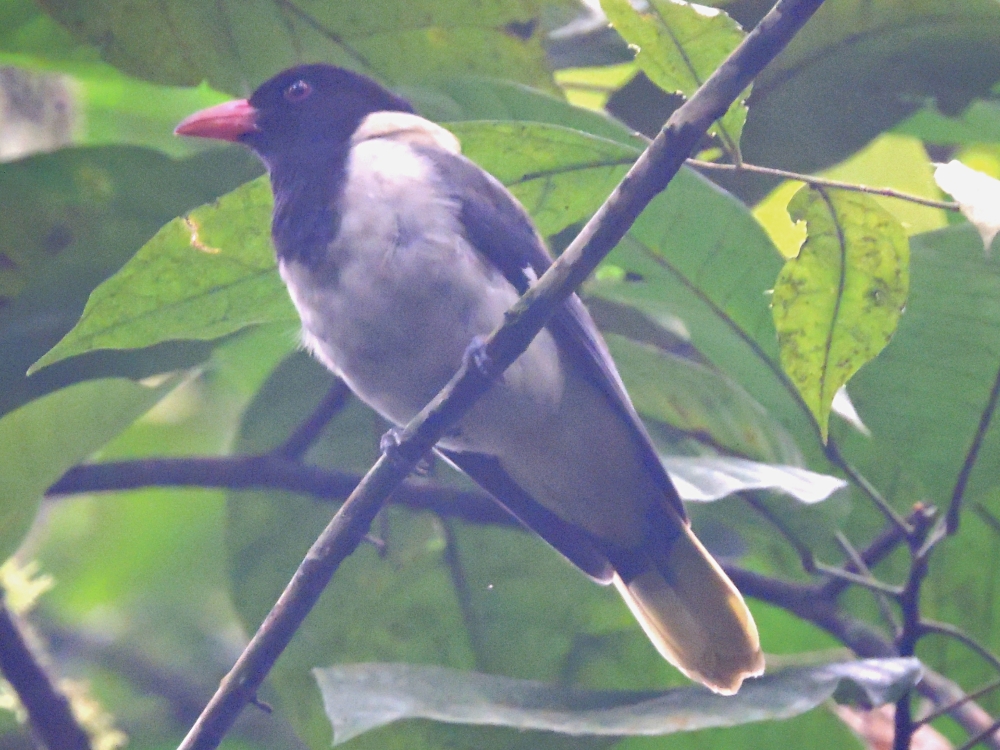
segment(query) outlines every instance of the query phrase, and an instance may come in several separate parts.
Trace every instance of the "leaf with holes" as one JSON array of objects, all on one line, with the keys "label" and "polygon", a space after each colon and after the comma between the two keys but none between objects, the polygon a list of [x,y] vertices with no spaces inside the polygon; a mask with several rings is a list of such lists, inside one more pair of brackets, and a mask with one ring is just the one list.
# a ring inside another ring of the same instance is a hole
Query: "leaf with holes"
[{"label": "leaf with holes", "polygon": [[[613,26],[626,41],[638,48],[636,63],[656,85],[669,93],[679,93],[688,98],[739,44],[745,35],[740,25],[721,10],[676,0],[651,0],[645,12],[636,11],[627,0],[602,0],[602,6]],[[720,137],[729,152],[737,153],[747,111],[743,101],[749,93],[749,88],[729,109],[710,131]]]},{"label": "leaf with holes", "polygon": [[804,188],[791,200],[788,211],[794,221],[806,221],[807,237],[797,257],[789,260],[782,269],[775,284],[772,307],[780,348],[782,365],[798,389],[826,439],[832,401],[838,389],[864,364],[876,356],[886,345],[895,330],[907,298],[909,283],[909,245],[901,223],[866,196],[849,192]]}]

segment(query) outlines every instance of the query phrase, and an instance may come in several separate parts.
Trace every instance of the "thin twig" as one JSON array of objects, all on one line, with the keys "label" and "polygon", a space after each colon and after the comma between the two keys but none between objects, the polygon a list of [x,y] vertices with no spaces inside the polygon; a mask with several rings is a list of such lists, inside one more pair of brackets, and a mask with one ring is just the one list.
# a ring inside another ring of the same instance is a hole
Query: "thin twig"
[{"label": "thin twig", "polygon": [[956,533],[959,527],[961,507],[967,485],[977,460],[980,449],[987,433],[998,403],[1000,399],[1000,370],[998,370],[971,443],[960,471],[956,480],[947,514],[947,530],[950,535]]},{"label": "thin twig", "polygon": [[0,671],[17,694],[28,715],[30,726],[35,734],[48,750],[91,750],[91,743],[87,734],[74,717],[69,701],[57,688],[32,651],[14,614],[6,605],[0,589]]},{"label": "thin twig", "polygon": [[459,553],[457,536],[451,519],[443,519],[443,525],[445,540],[444,559],[449,571],[452,584],[473,655],[473,661],[477,671],[485,671],[483,656],[486,652],[481,623],[473,601],[472,594]]},{"label": "thin twig", "polygon": [[[834,600],[821,596],[824,588],[781,580],[735,566],[725,565],[724,569],[743,594],[777,606],[826,631],[862,658],[886,658],[900,655],[893,643],[868,624],[843,612]],[[990,737],[991,733],[983,731],[991,725],[992,717],[971,698],[967,698],[953,681],[932,670],[925,667],[923,679],[916,685],[916,690],[939,706],[949,706],[948,714],[970,735],[984,734],[993,750],[1000,750],[1000,737]]]},{"label": "thin twig", "polygon": [[936,709],[927,715],[914,722],[914,728],[915,730],[921,726],[931,723],[939,718],[951,713],[965,704],[991,692],[1000,687],[1000,680],[996,680],[983,687],[965,695],[958,699],[942,706]]},{"label": "thin twig", "polygon": [[355,549],[389,493],[398,485],[444,433],[524,350],[559,306],[586,279],[624,235],[651,200],[667,186],[704,133],[817,10],[823,0],[778,0],[777,4],[687,102],[675,111],[659,134],[568,248],[506,315],[505,323],[479,347],[475,364],[468,357],[455,377],[400,434],[398,444],[378,460],[311,548],[282,595],[180,746],[181,750],[211,750],[217,746],[293,636],[343,560]]},{"label": "thin twig", "polygon": [[749,164],[745,162],[738,164],[730,164],[688,159],[687,163],[696,168],[722,171],[754,173],[803,182],[811,186],[825,187],[882,196],[947,210],[960,211],[959,203],[926,198],[889,188],[878,188],[787,171],[780,169]]},{"label": "thin twig", "polygon": [[283,444],[274,449],[273,453],[291,459],[301,459],[337,413],[341,412],[351,393],[343,379],[337,378],[310,416],[296,428]]},{"label": "thin twig", "polygon": [[[891,554],[901,544],[907,541],[907,537],[903,530],[896,524],[890,522],[878,536],[863,550],[859,553],[862,561],[869,569],[875,566]],[[851,583],[839,578],[835,578],[822,585],[821,596],[826,598],[836,599]],[[921,522],[919,516],[932,516],[936,511],[930,506],[918,505],[906,520],[908,525],[913,526]],[[852,561],[845,564],[844,569],[850,572],[860,572],[856,564]]]},{"label": "thin twig", "polygon": [[[925,631],[921,628],[920,601],[922,584],[928,572],[928,558],[933,545],[926,543],[932,532],[931,524],[933,516],[914,524],[913,531],[908,540],[911,553],[911,564],[907,581],[899,598],[899,604],[902,615],[902,624],[896,638],[896,648],[900,655],[906,657],[914,655],[917,643]],[[896,703],[893,750],[909,750],[914,730],[912,716],[911,691],[907,691]]]},{"label": "thin twig", "polygon": [[[852,565],[857,568],[859,573],[864,575],[866,579],[872,581],[876,580],[870,569],[862,556],[854,547],[844,533],[837,528],[835,537],[849,559]],[[898,629],[899,624],[886,596],[879,592],[873,592],[876,603],[884,620],[894,631]]]},{"label": "thin twig", "polygon": [[838,579],[846,583],[864,588],[876,593],[897,599],[903,594],[903,589],[880,581],[866,574],[860,574],[852,572],[816,561],[815,570],[833,579]]},{"label": "thin twig", "polygon": [[1000,729],[1000,718],[992,723],[989,727],[971,738],[956,750],[971,750],[974,746],[987,739]]},{"label": "thin twig", "polygon": [[863,491],[882,513],[890,523],[894,524],[908,538],[913,534],[913,526],[905,519],[897,513],[874,486],[847,461],[841,453],[835,440],[831,434],[827,442],[825,450],[828,459],[845,473],[851,481]]},{"label": "thin twig", "polygon": [[922,634],[937,634],[951,638],[963,644],[983,658],[996,670],[1000,673],[1000,659],[987,648],[957,627],[949,623],[927,620],[921,620],[919,626]]}]

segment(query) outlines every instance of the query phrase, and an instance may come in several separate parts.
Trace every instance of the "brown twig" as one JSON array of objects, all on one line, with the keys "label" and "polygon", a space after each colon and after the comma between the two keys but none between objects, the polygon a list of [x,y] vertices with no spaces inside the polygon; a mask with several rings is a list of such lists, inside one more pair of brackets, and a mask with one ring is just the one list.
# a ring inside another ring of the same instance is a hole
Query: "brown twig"
[{"label": "brown twig", "polygon": [[686,103],[673,113],[663,129],[564,253],[508,313],[504,325],[490,336],[478,350],[475,364],[467,359],[452,380],[399,436],[398,445],[379,459],[318,538],[280,598],[181,745],[181,750],[209,750],[217,746],[241,710],[253,695],[341,563],[357,546],[386,497],[406,476],[433,445],[530,343],[559,305],[585,280],[628,230],[647,204],[666,187],[712,122],[722,115],[753,78],[770,62],[820,6],[823,0],[781,0]]},{"label": "brown twig", "polygon": [[32,651],[14,614],[6,605],[0,589],[0,671],[17,694],[26,711],[32,731],[48,750],[90,750],[91,744],[86,732],[75,719],[69,701],[57,688]]},{"label": "brown twig", "polygon": [[825,187],[888,197],[927,206],[954,211],[960,211],[959,203],[926,198],[889,188],[879,188],[787,171],[780,169],[749,164],[742,162],[738,164],[717,163],[688,158],[688,164],[694,168],[735,172],[748,172],[803,182],[811,186]]}]

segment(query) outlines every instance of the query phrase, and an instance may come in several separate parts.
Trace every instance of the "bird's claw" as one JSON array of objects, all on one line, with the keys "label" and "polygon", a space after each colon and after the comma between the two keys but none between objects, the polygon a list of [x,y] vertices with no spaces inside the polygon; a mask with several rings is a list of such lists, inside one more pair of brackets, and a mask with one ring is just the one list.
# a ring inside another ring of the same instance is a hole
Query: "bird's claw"
[{"label": "bird's claw", "polygon": [[467,348],[464,356],[466,360],[470,365],[474,366],[479,374],[485,377],[489,376],[491,360],[486,347],[486,338],[482,336],[477,335],[472,340]]},{"label": "bird's claw", "polygon": [[392,427],[381,436],[379,447],[381,453],[392,459],[398,456],[398,450],[401,443],[401,432],[397,427]]}]

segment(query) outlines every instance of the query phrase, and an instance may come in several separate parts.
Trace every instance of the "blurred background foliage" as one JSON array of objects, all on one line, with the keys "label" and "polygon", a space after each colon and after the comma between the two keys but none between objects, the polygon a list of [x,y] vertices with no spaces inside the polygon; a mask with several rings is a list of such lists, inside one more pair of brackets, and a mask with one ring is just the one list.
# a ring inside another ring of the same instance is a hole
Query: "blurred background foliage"
[{"label": "blurred background foliage", "polygon": [[[213,204],[263,171],[244,150],[175,139],[173,125],[198,108],[248,93],[275,72],[302,61],[325,61],[365,71],[410,97],[421,113],[454,130],[468,155],[512,187],[557,251],[567,243],[697,81],[676,81],[638,58],[597,8],[568,0],[480,0],[225,2],[94,0],[0,0],[0,561],[16,552],[8,571],[34,563],[51,584],[27,616],[54,668],[106,712],[103,741],[142,749],[175,747],[334,509],[330,503],[292,493],[181,489],[149,489],[42,497],[46,488],[77,462],[261,453],[278,447],[329,391],[332,377],[297,349],[296,326],[270,259],[267,190],[256,182]],[[408,661],[605,689],[655,689],[685,682],[656,655],[614,592],[592,585],[536,538],[518,529],[393,505],[379,516],[369,543],[348,560],[271,676],[263,697],[277,712],[247,710],[224,745],[231,748],[324,748],[332,736],[310,668],[353,661]],[[664,454],[745,458],[843,476],[827,458],[812,415],[782,372],[768,292],[805,235],[784,210],[800,184],[763,176],[686,169],[646,211],[583,292],[609,338],[624,378]],[[831,0],[755,83],[748,98],[701,147],[701,159],[737,152],[753,163],[941,198],[931,164],[953,159],[1000,178],[1000,4],[995,0]],[[999,651],[1000,435],[987,419],[1000,365],[1000,268],[963,217],[940,208],[875,197],[910,236],[910,295],[889,347],[850,379],[848,391],[867,433],[835,412],[828,429],[843,455],[904,516],[917,503],[947,507],[963,465],[968,471],[963,524],[935,552],[922,603],[924,616],[954,624],[995,653]],[[883,517],[854,484],[819,504],[802,504],[783,493],[754,489],[690,508],[696,529],[718,556],[762,573],[802,582],[801,547],[832,564],[844,561],[838,536],[863,549],[883,527]],[[713,748],[854,747],[860,742],[834,713],[823,708],[793,719],[655,738],[591,739],[410,721],[363,735],[348,745],[356,748],[519,747]],[[325,469],[362,474],[374,459],[385,423],[352,399],[305,456]],[[848,655],[843,643],[781,608],[750,600],[771,666]],[[996,677],[994,665],[956,641],[936,636],[921,640],[918,657],[970,691]],[[708,73],[769,7],[763,0],[715,1],[731,18],[703,52]],[[221,270],[214,255],[193,252],[182,216],[208,203],[196,216],[208,247],[239,248],[258,265]],[[892,637],[871,593],[851,590],[844,609]],[[12,712],[0,711],[0,750],[31,746]],[[466,481],[434,463],[417,482],[468,490]],[[900,552],[873,571],[892,583],[905,579],[909,560]],[[29,378],[25,372],[73,329],[90,297],[84,321]],[[946,717],[934,726],[959,743],[964,734]],[[975,457],[968,452],[986,413],[985,433]],[[16,575],[4,579],[8,592],[29,585]],[[980,701],[995,716],[1000,697]]]}]

